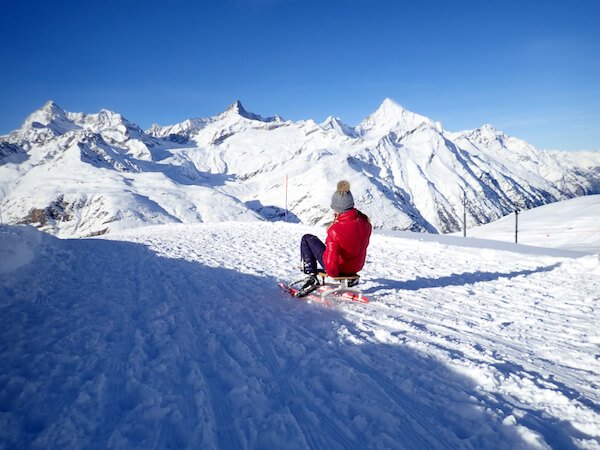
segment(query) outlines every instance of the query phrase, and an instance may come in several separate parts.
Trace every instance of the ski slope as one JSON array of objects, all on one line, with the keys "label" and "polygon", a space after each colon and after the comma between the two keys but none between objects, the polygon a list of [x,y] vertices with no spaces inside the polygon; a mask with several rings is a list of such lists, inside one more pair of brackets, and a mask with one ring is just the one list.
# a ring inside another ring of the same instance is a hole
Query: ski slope
[{"label": "ski slope", "polygon": [[541,247],[556,248],[579,251],[591,251],[600,253],[600,195],[588,195],[541,206],[520,212],[517,221],[514,213],[504,217],[499,220],[468,230],[467,235],[472,237],[511,242],[515,242],[515,228],[518,228],[517,241],[522,244]]},{"label": "ski slope", "polygon": [[297,278],[298,241],[306,231],[324,237],[325,229],[294,224],[250,222],[146,227],[92,239],[61,240],[28,227],[0,228],[0,448],[82,448],[297,449],[388,448],[411,449],[454,448],[545,449],[600,448],[600,261],[598,255],[514,247],[454,237],[387,232],[373,235],[361,286],[372,302],[327,308],[287,297],[276,285],[276,280]]}]

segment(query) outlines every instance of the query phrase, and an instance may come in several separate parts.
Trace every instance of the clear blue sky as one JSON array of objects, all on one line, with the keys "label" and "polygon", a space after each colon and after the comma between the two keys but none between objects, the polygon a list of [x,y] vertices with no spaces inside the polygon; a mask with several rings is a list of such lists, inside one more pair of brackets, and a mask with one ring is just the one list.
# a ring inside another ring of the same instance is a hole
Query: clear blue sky
[{"label": "clear blue sky", "polygon": [[448,0],[442,1],[320,0],[112,1],[56,1],[4,1],[0,23],[0,134],[19,127],[25,117],[51,99],[67,110],[90,113],[105,108],[119,112],[145,129],[153,123],[170,124],[192,117],[205,117],[219,113],[238,98],[248,110],[263,115],[279,114],[287,119],[324,119],[331,114],[353,126],[375,110],[386,96],[411,110],[439,121],[450,131],[475,128],[487,122],[540,148],[600,150],[600,0],[540,1]]}]

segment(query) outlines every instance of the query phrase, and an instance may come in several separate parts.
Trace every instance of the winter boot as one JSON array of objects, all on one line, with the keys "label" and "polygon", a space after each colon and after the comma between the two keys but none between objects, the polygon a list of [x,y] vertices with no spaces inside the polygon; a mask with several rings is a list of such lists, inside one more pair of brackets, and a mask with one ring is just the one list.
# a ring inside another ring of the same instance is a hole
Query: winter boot
[{"label": "winter boot", "polygon": [[348,281],[348,287],[353,287],[359,284],[359,280],[357,277],[356,279],[352,279]]},{"label": "winter boot", "polygon": [[296,296],[297,297],[303,297],[307,295],[311,292],[317,289],[320,285],[319,281],[316,275],[313,274],[305,280],[305,282],[301,288],[297,291]]}]

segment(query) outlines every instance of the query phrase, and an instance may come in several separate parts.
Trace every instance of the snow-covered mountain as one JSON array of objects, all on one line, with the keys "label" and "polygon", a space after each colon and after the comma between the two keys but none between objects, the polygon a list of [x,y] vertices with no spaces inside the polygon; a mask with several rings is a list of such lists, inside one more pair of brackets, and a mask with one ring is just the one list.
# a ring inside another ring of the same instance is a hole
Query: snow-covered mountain
[{"label": "snow-covered mountain", "polygon": [[379,108],[354,128],[331,116],[319,125],[314,120],[290,121],[277,116],[265,118],[247,111],[239,101],[214,117],[187,120],[170,126],[154,125],[146,132],[117,113],[103,110],[96,114],[68,113],[51,101],[30,115],[20,129],[0,138],[0,191],[3,220],[10,223],[31,223],[59,236],[85,236],[148,224],[214,222],[230,220],[283,220],[287,197],[288,220],[321,225],[331,220],[329,203],[334,184],[341,178],[350,180],[357,206],[370,216],[375,227],[436,232],[457,231],[462,221],[462,197],[466,194],[468,224],[483,224],[511,212],[515,205],[526,208],[585,194],[600,193],[600,154],[564,153],[538,150],[520,139],[510,137],[488,125],[476,130],[454,133],[445,131],[439,123],[408,111],[387,98]]}]

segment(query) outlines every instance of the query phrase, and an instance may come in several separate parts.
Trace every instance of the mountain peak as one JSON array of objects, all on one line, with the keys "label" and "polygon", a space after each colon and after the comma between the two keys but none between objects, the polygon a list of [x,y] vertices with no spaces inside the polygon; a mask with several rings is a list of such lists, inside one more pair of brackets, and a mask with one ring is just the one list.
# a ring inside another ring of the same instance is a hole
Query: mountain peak
[{"label": "mountain peak", "polygon": [[60,114],[60,113],[64,114],[65,112],[57,103],[52,100],[48,100],[43,106],[40,110]]},{"label": "mountain peak", "polygon": [[404,116],[408,116],[412,118],[418,118],[422,121],[431,121],[427,118],[419,115],[408,110],[398,103],[394,101],[389,98],[385,98],[379,107],[374,114],[376,115],[388,117],[388,118],[392,117],[396,118]]},{"label": "mountain peak", "polygon": [[480,127],[480,130],[489,132],[498,133],[499,131],[492,125],[488,123],[486,123]]},{"label": "mountain peak", "polygon": [[383,114],[394,115],[411,114],[415,114],[408,110],[398,103],[389,98],[385,98],[381,104],[375,112],[376,115],[378,113]]},{"label": "mountain peak", "polygon": [[344,123],[337,117],[332,116],[328,116],[319,126],[325,130],[334,130],[338,132],[351,137],[355,137],[355,133],[353,129]]},{"label": "mountain peak", "polygon": [[358,132],[363,135],[367,134],[384,135],[391,131],[402,132],[400,133],[411,131],[417,128],[423,124],[436,125],[431,119],[412,112],[408,110],[389,98],[385,98],[377,110],[360,123],[357,127]]},{"label": "mountain peak", "polygon": [[236,115],[242,117],[249,120],[259,121],[264,122],[268,122],[281,121],[281,117],[277,116],[265,118],[257,114],[247,111],[243,106],[240,100],[236,100],[219,116]]},{"label": "mountain peak", "polygon": [[491,124],[487,123],[480,127],[479,129],[475,130],[476,134],[485,139],[490,140],[495,140],[501,138],[505,136],[503,132],[498,130]]},{"label": "mountain peak", "polygon": [[382,102],[380,106],[381,107],[393,107],[397,108],[404,109],[403,107],[388,97],[386,97]]},{"label": "mountain peak", "polygon": [[455,136],[479,139],[495,140],[498,137],[504,136],[503,132],[496,129],[492,124],[486,123],[478,128],[461,131],[455,134],[457,135]]},{"label": "mountain peak", "polygon": [[235,100],[224,112],[224,114],[235,114],[250,120],[262,120],[261,116],[257,115],[246,110],[243,106],[240,100]]},{"label": "mountain peak", "polygon": [[37,121],[46,125],[53,119],[61,118],[66,118],[66,113],[57,103],[52,100],[49,100],[40,108],[32,113],[29,117],[35,116],[38,120]]},{"label": "mountain peak", "polygon": [[325,125],[334,123],[338,124],[342,123],[340,118],[330,115],[323,121],[321,125]]},{"label": "mountain peak", "polygon": [[103,108],[96,114],[92,114],[88,115],[88,118],[95,120],[99,122],[112,125],[121,124],[129,124],[129,121],[122,116],[122,114]]},{"label": "mountain peak", "polygon": [[67,131],[77,128],[69,118],[67,113],[53,101],[49,100],[39,109],[30,114],[23,123],[21,130],[40,129],[48,129],[58,135],[65,133]]},{"label": "mountain peak", "polygon": [[234,112],[238,114],[243,116],[249,113],[244,109],[244,108],[240,100],[235,100],[226,110],[226,112]]}]

